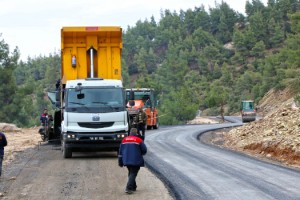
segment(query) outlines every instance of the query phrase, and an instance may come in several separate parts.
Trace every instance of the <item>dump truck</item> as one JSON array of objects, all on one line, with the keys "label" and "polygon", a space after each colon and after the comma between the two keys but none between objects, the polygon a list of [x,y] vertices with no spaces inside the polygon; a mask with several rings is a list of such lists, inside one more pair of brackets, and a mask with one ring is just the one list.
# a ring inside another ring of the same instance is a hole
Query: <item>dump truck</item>
[{"label": "dump truck", "polygon": [[61,30],[61,78],[56,84],[56,91],[48,93],[49,98],[57,108],[53,116],[54,126],[54,130],[53,137],[59,137],[64,158],[68,158],[72,157],[72,152],[95,151],[118,151],[122,139],[128,135],[129,125],[128,113],[126,108],[125,95],[125,90],[122,83],[121,72],[122,28],[117,26],[98,26],[96,27],[63,27]]},{"label": "dump truck", "polygon": [[242,100],[241,103],[241,110],[240,108],[241,112],[242,122],[245,123],[243,122],[248,122],[255,121],[256,119],[256,110],[254,106],[254,101],[252,100]]},{"label": "dump truck", "polygon": [[126,90],[126,94],[127,108],[130,120],[130,127],[134,127],[135,123],[136,117],[139,111],[139,109],[141,106],[146,113],[148,118],[147,117],[146,129],[149,130],[153,128],[154,129],[158,129],[159,127],[158,110],[157,108],[158,102],[155,98],[154,91],[154,89],[150,88],[127,88]]}]

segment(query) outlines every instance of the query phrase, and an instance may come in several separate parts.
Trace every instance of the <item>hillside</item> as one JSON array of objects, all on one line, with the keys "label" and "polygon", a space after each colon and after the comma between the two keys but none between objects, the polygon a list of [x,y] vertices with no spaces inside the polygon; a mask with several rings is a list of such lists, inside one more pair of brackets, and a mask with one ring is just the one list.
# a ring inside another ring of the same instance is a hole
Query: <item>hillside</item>
[{"label": "hillside", "polygon": [[294,103],[294,97],[296,94],[290,89],[292,88],[287,88],[283,90],[276,91],[273,89],[272,89],[264,95],[264,96],[258,103],[258,115],[263,117],[268,116],[279,110],[284,107],[293,107],[297,106]]},{"label": "hillside", "polygon": [[218,133],[218,137],[216,137],[214,143],[220,145],[220,140],[223,147],[238,151],[263,159],[267,159],[270,161],[275,162],[293,167],[300,168],[300,128],[299,107],[297,107],[294,101],[293,94],[289,88],[281,91],[275,91],[273,90],[269,91],[259,103],[259,114],[262,118],[254,122],[248,123],[243,126],[233,129],[227,132]]},{"label": "hillside", "polygon": [[[124,29],[122,36],[122,80],[125,88],[155,88],[155,102],[159,104],[160,120],[160,125],[175,125],[182,124],[194,118],[194,114],[197,110],[210,108],[210,115],[217,115],[219,111],[218,106],[227,104],[226,113],[239,112],[239,100],[244,99],[260,99],[272,88],[284,88],[292,84],[298,89],[300,72],[299,65],[300,30],[298,24],[300,17],[299,6],[299,0],[287,0],[283,2],[278,1],[265,5],[259,1],[248,2],[245,15],[239,13],[233,9],[225,2],[217,3],[215,7],[206,10],[201,4],[185,11],[175,12],[168,10],[162,10],[160,18],[157,22],[153,17],[143,20],[139,20],[135,26]],[[20,53],[16,50],[10,51],[9,44],[0,36],[0,97],[0,122],[12,123],[20,127],[31,127],[38,125],[40,112],[46,107],[52,112],[52,106],[46,97],[48,91],[54,91],[57,80],[61,78],[61,55],[57,54],[34,58],[28,58],[27,62],[19,62]]]},{"label": "hillside", "polygon": [[[278,164],[286,165],[291,167],[300,169],[300,127],[299,108],[294,104],[293,93],[288,89],[280,91],[270,90],[259,103],[260,110],[259,113],[263,118],[254,122],[248,123],[243,126],[226,131],[214,132],[210,138],[212,143],[221,147],[248,154],[257,158],[269,161]],[[6,174],[10,174],[12,170],[16,170],[12,166],[25,160],[33,155],[41,140],[38,131],[38,127],[26,129],[21,129],[12,124],[0,123],[0,130],[5,132],[8,139],[8,145],[5,149],[4,166],[4,170]],[[221,123],[214,118],[199,116],[189,124],[202,123],[200,124]],[[15,179],[15,177],[10,177],[9,180]]]}]

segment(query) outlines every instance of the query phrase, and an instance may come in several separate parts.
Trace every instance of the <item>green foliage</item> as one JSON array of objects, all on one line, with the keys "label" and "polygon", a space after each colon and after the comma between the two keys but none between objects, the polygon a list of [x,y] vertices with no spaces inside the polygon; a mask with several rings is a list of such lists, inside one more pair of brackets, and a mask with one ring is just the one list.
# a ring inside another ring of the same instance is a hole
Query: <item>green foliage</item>
[{"label": "green foliage", "polygon": [[292,27],[291,28],[294,33],[300,33],[300,12],[298,12],[292,15],[290,14],[289,16],[291,20]]},{"label": "green foliage", "polygon": [[265,27],[267,25],[262,13],[258,11],[249,17],[249,18],[251,30],[252,30],[255,36],[257,41],[265,41],[267,38],[267,31]]},{"label": "green foliage", "polygon": [[[18,98],[18,90],[15,79],[14,75],[14,71],[17,66],[17,62],[19,58],[19,50],[16,48],[11,54],[8,46],[3,39],[0,42],[0,105],[1,109],[0,116],[0,121],[9,123],[10,122],[19,122],[15,119],[20,117],[19,111],[21,108],[22,102],[22,98]],[[16,123],[19,124],[21,123]]]},{"label": "green foliage", "polygon": [[234,27],[235,24],[238,23],[243,22],[243,17],[237,13],[237,12],[230,8],[228,4],[222,0],[221,4],[216,4],[216,8],[210,8],[211,24],[211,32],[220,42],[224,44],[231,41],[232,39],[232,35]]},{"label": "green foliage", "polygon": [[[182,117],[177,117],[176,113],[181,113],[177,109],[184,104],[174,104],[180,96],[181,85],[188,85],[199,100],[192,103],[203,109],[210,107],[211,112],[220,112],[219,107],[223,95],[229,98],[222,102],[227,104],[230,112],[238,112],[240,99],[251,98],[258,100],[272,87],[281,88],[296,82],[297,71],[299,50],[299,35],[294,33],[297,26],[297,14],[290,17],[294,17],[292,28],[294,35],[290,35],[284,45],[285,33],[283,25],[289,19],[278,15],[287,11],[277,10],[283,6],[278,2],[272,2],[266,7],[259,1],[253,1],[247,4],[248,22],[242,21],[246,19],[228,9],[225,5],[210,9],[210,14],[206,13],[201,7],[194,10],[181,11],[179,15],[166,10],[162,15],[162,19],[157,26],[156,36],[152,44],[154,56],[152,60],[157,69],[150,72],[157,74],[150,77],[146,74],[140,75],[137,81],[137,86],[150,85],[158,89],[162,104],[160,111],[165,115],[161,123],[170,124],[182,123],[186,119]],[[229,41],[233,38],[234,50],[224,50],[220,44]],[[285,46],[282,50],[275,50],[280,53],[269,56],[270,48]],[[232,14],[233,18],[224,17],[226,12]],[[145,65],[145,53],[140,67]],[[203,17],[203,24],[198,25],[201,18]],[[146,51],[141,50],[137,55],[141,55]],[[198,109],[195,105],[194,112]],[[220,79],[220,83],[214,81]],[[226,92],[231,91],[229,96]],[[175,113],[170,115],[165,113]],[[210,23],[205,23],[210,20]]]},{"label": "green foliage", "polygon": [[223,122],[224,120],[224,108],[227,103],[228,103],[229,97],[229,90],[228,88],[223,86],[221,81],[219,80],[215,80],[217,81],[213,82],[207,92],[206,104],[207,104],[209,108],[220,108],[219,114],[221,115]]},{"label": "green foliage", "polygon": [[13,123],[20,127],[27,127],[37,125],[39,124],[39,117],[44,107],[48,107],[51,111],[51,105],[47,98],[46,92],[54,89],[55,83],[59,76],[60,70],[60,57],[57,55],[46,57],[33,59],[29,58],[27,63],[22,62],[18,63],[19,53],[17,47],[11,54],[9,51],[9,45],[2,40],[0,44],[0,105],[1,109],[0,114],[0,122]]},{"label": "green foliage", "polygon": [[280,46],[284,40],[284,32],[282,26],[278,23],[276,23],[274,19],[270,19],[268,23],[268,29],[270,37],[268,41],[269,41],[268,47],[280,47]]},{"label": "green foliage", "polygon": [[264,58],[265,54],[265,52],[264,52],[266,47],[265,46],[264,42],[262,41],[258,41],[260,42],[257,42],[250,52],[251,56],[253,56],[257,58]]},{"label": "green foliage", "polygon": [[229,96],[229,92],[228,88],[224,87],[219,80],[218,80],[211,84],[211,85],[209,89],[208,90],[207,94],[206,103],[208,106],[209,107],[217,107],[222,106],[226,104]]},{"label": "green foliage", "polygon": [[172,124],[170,125],[180,124],[189,120],[193,119],[196,115],[196,113],[198,106],[195,102],[193,92],[190,88],[184,86],[179,88],[175,91],[170,92],[170,93],[167,98],[163,99],[162,98],[163,104],[161,108],[160,107],[161,115],[164,116],[160,118],[160,122],[163,124]]},{"label": "green foliage", "polygon": [[257,41],[255,34],[250,26],[244,29],[246,30],[241,31],[238,29],[235,30],[233,37],[233,41],[235,45],[236,51],[238,54],[244,57],[249,56],[249,50],[251,50],[255,45]]},{"label": "green foliage", "polygon": [[[223,1],[207,12],[203,5],[177,13],[166,10],[161,12],[161,19],[156,22],[153,16],[145,21],[138,20],[135,26],[127,28],[123,33],[122,68],[122,79],[126,87],[150,87],[155,89],[157,98],[160,102],[160,124],[181,124],[195,117],[197,110],[209,109],[210,114],[225,114],[224,107],[228,108],[228,113],[239,111],[240,100],[244,98],[258,100],[272,88],[292,87],[296,92],[300,92],[300,68],[300,15],[299,0],[269,0],[267,7],[259,0],[246,1],[246,16],[236,12]],[[8,45],[2,40],[0,44],[0,122],[13,122],[20,126],[32,126],[38,124],[40,114],[44,107],[52,108],[45,92],[55,89],[55,82],[60,76],[60,55],[49,55],[48,57],[28,58],[27,62],[18,62],[19,53],[17,48],[11,54]]]},{"label": "green foliage", "polygon": [[125,87],[129,88],[130,86],[130,79],[128,69],[128,67],[124,59],[121,60],[122,69],[121,74],[122,72],[122,80]]}]

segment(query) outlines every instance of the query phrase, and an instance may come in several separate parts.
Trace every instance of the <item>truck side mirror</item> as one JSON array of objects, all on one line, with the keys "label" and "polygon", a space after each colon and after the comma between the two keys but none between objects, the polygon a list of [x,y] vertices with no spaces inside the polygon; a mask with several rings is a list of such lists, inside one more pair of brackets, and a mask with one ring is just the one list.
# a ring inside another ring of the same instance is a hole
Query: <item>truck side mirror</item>
[{"label": "truck side mirror", "polygon": [[60,101],[56,101],[55,104],[56,107],[59,108],[60,108],[61,104]]},{"label": "truck side mirror", "polygon": [[52,105],[56,105],[54,104],[58,101],[60,101],[60,100],[59,96],[60,97],[59,95],[57,100],[57,92],[55,91],[51,91],[49,92],[48,93],[48,97],[52,104]]},{"label": "truck side mirror", "polygon": [[56,91],[55,96],[56,101],[60,101],[60,91]]},{"label": "truck side mirror", "polygon": [[77,97],[78,99],[82,99],[86,96],[82,93],[78,94],[77,93]]}]

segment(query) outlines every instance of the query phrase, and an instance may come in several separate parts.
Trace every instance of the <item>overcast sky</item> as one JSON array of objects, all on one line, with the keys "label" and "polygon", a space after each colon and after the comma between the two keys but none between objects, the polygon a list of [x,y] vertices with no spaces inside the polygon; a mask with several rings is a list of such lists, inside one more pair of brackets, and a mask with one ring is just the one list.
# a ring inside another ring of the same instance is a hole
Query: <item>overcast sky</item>
[{"label": "overcast sky", "polygon": [[[48,56],[50,53],[59,52],[60,48],[60,29],[64,26],[120,26],[125,29],[129,26],[134,26],[138,20],[150,19],[153,15],[157,23],[160,18],[160,12],[167,9],[178,12],[181,9],[185,11],[190,8],[199,7],[202,3],[208,11],[208,7],[215,7],[215,2],[221,3],[221,0],[111,0],[109,1],[97,0],[9,0],[0,0],[0,35],[2,32],[2,38],[10,47],[11,53],[16,46],[20,49],[22,61],[27,61],[28,55],[32,58],[39,56]],[[240,13],[244,13],[246,0],[224,0],[232,8]],[[262,0],[263,3],[268,0]]]}]

